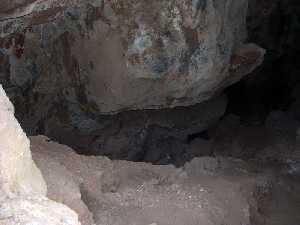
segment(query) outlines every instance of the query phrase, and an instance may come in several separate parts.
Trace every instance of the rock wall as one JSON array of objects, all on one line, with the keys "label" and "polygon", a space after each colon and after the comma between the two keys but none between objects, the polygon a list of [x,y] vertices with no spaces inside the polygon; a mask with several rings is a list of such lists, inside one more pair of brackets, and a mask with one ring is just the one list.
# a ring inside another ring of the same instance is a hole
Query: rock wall
[{"label": "rock wall", "polygon": [[[24,1],[21,5],[12,3],[11,10],[2,10],[0,25],[1,29],[0,48],[0,81],[17,108],[17,117],[28,134],[44,134],[64,143],[70,143],[65,141],[69,137],[80,142],[81,146],[71,141],[76,149],[86,145],[93,153],[106,152],[111,148],[111,143],[120,143],[129,142],[121,152],[126,156],[131,146],[141,148],[144,142],[144,130],[152,132],[152,121],[161,128],[169,130],[170,125],[165,126],[163,121],[166,113],[173,113],[171,127],[177,127],[178,118],[189,111],[200,115],[201,125],[195,130],[184,131],[184,138],[191,134],[203,131],[212,122],[208,109],[213,110],[214,121],[224,113],[226,105],[225,101],[217,107],[214,99],[212,103],[204,102],[218,95],[227,86],[237,81],[250,72],[262,62],[265,51],[254,44],[247,44],[246,20],[248,0],[237,1],[227,0],[218,1],[206,0],[168,0],[151,2],[130,0],[114,1],[95,0],[83,1],[49,1]],[[203,103],[185,111],[181,109],[173,111],[163,109],[193,105]],[[115,116],[103,116],[103,114],[112,114],[138,109],[140,113],[130,112]],[[199,125],[198,118],[194,117],[196,121],[188,120],[189,124]],[[146,109],[161,109],[161,111],[140,111]],[[125,128],[131,119],[134,125]],[[135,153],[130,158],[138,158]],[[102,129],[108,126],[112,129]],[[203,127],[206,118],[208,120]]]},{"label": "rock wall", "polygon": [[6,61],[6,67],[1,72],[2,83],[8,88],[28,90],[26,101],[30,103],[29,97],[35,97],[39,105],[48,103],[44,95],[53,100],[58,97],[96,110],[100,113],[112,113],[132,109],[166,108],[192,105],[208,99],[220,89],[253,70],[261,61],[264,51],[255,45],[244,45],[246,30],[247,0],[239,1],[224,0],[218,3],[211,0],[162,1],[149,3],[148,1],[116,1],[81,1],[75,8],[68,2],[64,2],[54,8],[55,1],[33,2],[23,7],[23,16],[13,20],[3,20],[1,24],[3,37],[1,41],[2,61]]}]

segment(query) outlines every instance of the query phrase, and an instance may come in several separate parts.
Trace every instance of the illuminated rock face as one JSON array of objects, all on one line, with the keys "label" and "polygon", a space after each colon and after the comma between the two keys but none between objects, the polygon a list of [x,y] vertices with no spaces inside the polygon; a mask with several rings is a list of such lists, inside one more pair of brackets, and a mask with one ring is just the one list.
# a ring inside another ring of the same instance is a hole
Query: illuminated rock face
[{"label": "illuminated rock face", "polygon": [[0,85],[0,162],[0,225],[9,225],[18,224],[23,225],[27,224],[48,225],[79,225],[77,215],[71,210],[62,204],[51,201],[46,198],[47,187],[40,171],[36,166],[31,157],[30,146],[29,140],[18,123],[14,116],[14,108]]},{"label": "illuminated rock face", "polygon": [[40,195],[42,196],[46,194],[46,185],[40,172],[31,158],[30,144],[28,139],[14,116],[14,108],[13,106],[7,97],[1,86],[0,88],[0,137],[1,141],[0,148],[0,189],[1,195],[0,200],[7,197],[33,195]]},{"label": "illuminated rock face", "polygon": [[74,212],[65,206],[59,203],[49,200],[45,198],[34,198],[30,197],[29,199],[23,198],[18,198],[10,199],[1,204],[0,211],[0,225],[26,225],[30,224],[39,225],[81,225],[78,221],[77,216]]}]

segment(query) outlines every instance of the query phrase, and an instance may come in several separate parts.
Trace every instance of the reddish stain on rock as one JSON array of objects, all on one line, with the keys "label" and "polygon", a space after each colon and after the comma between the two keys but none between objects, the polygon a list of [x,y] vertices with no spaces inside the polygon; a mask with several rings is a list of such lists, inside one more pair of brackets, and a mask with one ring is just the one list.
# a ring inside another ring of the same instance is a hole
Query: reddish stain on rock
[{"label": "reddish stain on rock", "polygon": [[25,35],[23,34],[17,34],[14,38],[15,41],[14,45],[15,43],[14,49],[14,53],[17,58],[21,58],[24,52],[24,51]]},{"label": "reddish stain on rock", "polygon": [[25,33],[16,33],[6,38],[0,39],[0,48],[8,50],[8,49],[12,49],[13,53],[17,58],[21,58],[24,53]]}]

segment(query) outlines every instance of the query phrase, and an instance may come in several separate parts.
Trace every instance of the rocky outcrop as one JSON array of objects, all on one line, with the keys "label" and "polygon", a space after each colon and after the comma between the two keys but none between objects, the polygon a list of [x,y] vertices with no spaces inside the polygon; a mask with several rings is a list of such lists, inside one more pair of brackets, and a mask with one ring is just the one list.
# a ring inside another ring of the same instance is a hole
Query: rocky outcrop
[{"label": "rocky outcrop", "polygon": [[36,166],[31,157],[29,141],[16,119],[14,117],[14,108],[5,93],[0,85],[0,143],[1,141],[0,150],[0,225],[13,225],[18,224],[23,225],[27,224],[48,225],[80,225],[77,219],[77,215],[71,210],[65,206],[47,199],[45,196],[47,190],[45,182],[40,171]]},{"label": "rocky outcrop", "polygon": [[[74,6],[75,1],[52,1],[30,1],[22,7],[31,7],[27,14],[19,8],[25,16],[1,21],[2,37],[0,42],[1,54],[0,79],[21,112],[31,111],[24,116],[30,116],[32,121],[45,119],[50,110],[64,102],[69,107],[79,107],[88,113],[109,114],[132,109],[146,109],[169,108],[192,105],[208,99],[221,90],[250,72],[261,63],[265,51],[253,44],[245,46],[246,28],[247,0],[237,1],[223,0],[217,3],[211,0],[161,1],[157,2],[139,1],[80,1]],[[27,108],[20,102],[26,102]]]},{"label": "rocky outcrop", "polygon": [[[243,67],[248,64],[258,66],[264,53],[259,47],[253,46],[236,60],[236,54],[243,46],[246,35],[245,24],[247,9],[247,1],[223,1],[219,3],[210,0],[182,1],[167,1],[153,2],[132,0],[113,3],[106,1],[98,8],[92,7],[88,8],[94,13],[87,16],[88,28],[88,36],[81,38],[69,33],[67,38],[73,39],[71,54],[77,63],[78,69],[86,72],[85,94],[88,100],[93,101],[101,113],[112,113],[132,109],[172,108],[176,106],[186,106],[201,102],[213,96],[223,81],[232,79],[229,69],[234,72],[239,71],[245,75],[252,70],[241,71]],[[235,18],[230,17],[235,14]]]},{"label": "rocky outcrop", "polygon": [[[140,160],[145,155],[141,149],[146,142],[153,146],[169,146],[169,139],[182,132],[181,141],[189,136],[203,131],[225,112],[225,100],[219,100],[219,106],[215,107],[217,96],[227,87],[255,69],[263,60],[264,50],[254,44],[246,43],[246,20],[248,0],[234,1],[224,0],[216,2],[211,0],[168,0],[153,2],[146,1],[124,0],[116,2],[103,0],[76,0],[61,1],[53,0],[41,1],[11,1],[9,8],[3,8],[0,14],[1,19],[0,58],[0,81],[17,108],[17,117],[28,134],[44,134],[52,138],[89,154],[103,154],[124,159]],[[179,118],[190,112],[199,114],[200,122],[194,117],[185,122],[194,124],[192,130],[176,126]],[[172,111],[167,109],[200,104],[185,111],[181,108]],[[153,142],[159,132],[163,135],[159,144]],[[163,121],[167,114],[171,114],[168,124]],[[120,113],[114,117],[102,115]],[[141,111],[146,109],[155,109],[160,111]],[[214,116],[209,118],[209,110],[217,110],[210,113]],[[157,156],[153,161],[160,161],[161,156]],[[113,146],[116,152],[110,152]],[[206,101],[213,98],[212,103]]]},{"label": "rocky outcrop", "polygon": [[32,160],[31,155],[29,141],[19,124],[14,116],[14,108],[11,102],[10,102],[1,86],[0,87],[0,125],[1,123],[0,132],[1,143],[0,160],[0,191],[1,195],[0,200],[2,201],[8,197],[32,195],[38,195],[42,196],[46,194],[46,186],[41,174],[35,164]]}]

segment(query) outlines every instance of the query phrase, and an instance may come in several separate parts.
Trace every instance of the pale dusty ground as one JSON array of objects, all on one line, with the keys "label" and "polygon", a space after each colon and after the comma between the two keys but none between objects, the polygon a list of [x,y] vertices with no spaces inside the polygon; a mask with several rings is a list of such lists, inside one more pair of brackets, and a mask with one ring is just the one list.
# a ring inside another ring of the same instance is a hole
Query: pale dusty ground
[{"label": "pale dusty ground", "polygon": [[299,199],[290,193],[296,193],[297,183],[277,178],[273,171],[256,172],[245,162],[228,158],[212,158],[206,157],[195,159],[180,169],[170,166],[155,166],[150,164],[121,161],[111,161],[103,157],[93,157],[79,156],[67,147],[48,141],[46,137],[31,137],[33,156],[45,177],[48,187],[49,198],[63,202],[78,213],[83,225],[92,224],[93,218],[96,225],[242,225],[253,224],[258,225],[262,224],[273,225],[295,225],[300,224],[300,219],[296,212],[300,210]]}]

